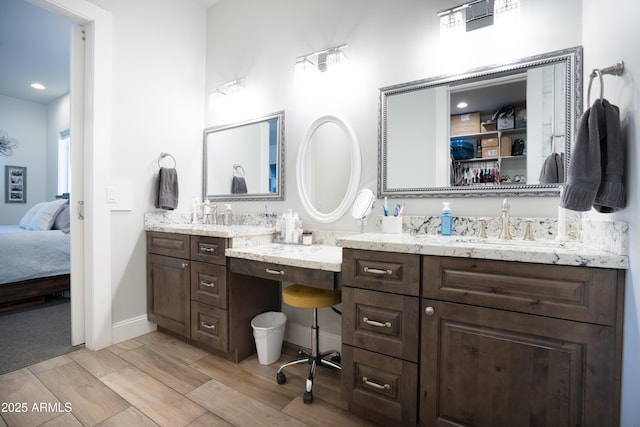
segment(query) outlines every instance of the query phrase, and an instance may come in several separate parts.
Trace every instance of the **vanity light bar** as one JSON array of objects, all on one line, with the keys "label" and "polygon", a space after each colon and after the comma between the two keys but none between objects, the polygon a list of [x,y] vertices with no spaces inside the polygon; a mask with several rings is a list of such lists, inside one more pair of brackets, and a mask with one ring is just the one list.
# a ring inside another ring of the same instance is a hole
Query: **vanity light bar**
[{"label": "vanity light bar", "polygon": [[296,58],[296,68],[302,71],[315,70],[322,72],[324,72],[333,68],[339,64],[344,62],[347,58],[346,54],[347,44],[333,47],[301,56]]},{"label": "vanity light bar", "polygon": [[232,95],[237,93],[241,91],[246,88],[246,79],[242,78],[224,84],[216,88],[213,92],[219,95]]}]

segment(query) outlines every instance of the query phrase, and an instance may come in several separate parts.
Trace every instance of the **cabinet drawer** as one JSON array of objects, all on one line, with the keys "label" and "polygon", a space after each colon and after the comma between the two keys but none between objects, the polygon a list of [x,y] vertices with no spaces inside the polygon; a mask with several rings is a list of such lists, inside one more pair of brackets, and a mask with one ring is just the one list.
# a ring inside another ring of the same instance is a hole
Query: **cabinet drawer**
[{"label": "cabinet drawer", "polygon": [[189,235],[159,232],[147,232],[147,249],[148,253],[188,259],[190,254]]},{"label": "cabinet drawer", "polygon": [[344,286],[350,286],[407,295],[420,296],[420,255],[347,249],[343,250],[343,261],[342,268]]},{"label": "cabinet drawer", "polygon": [[191,300],[193,300],[225,309],[228,307],[227,294],[227,280],[226,267],[224,266],[193,261],[191,264]]},{"label": "cabinet drawer", "polygon": [[418,369],[417,364],[367,351],[347,345],[342,345],[342,356],[343,396],[350,402],[350,410],[355,413],[384,425],[398,424],[399,423],[414,426],[417,421]]},{"label": "cabinet drawer", "polygon": [[342,291],[343,320],[342,325],[342,338],[344,343],[414,362],[418,362],[420,307],[419,297],[404,296],[360,289],[344,287]]},{"label": "cabinet drawer", "polygon": [[226,265],[225,250],[228,243],[227,239],[223,238],[204,236],[191,236],[191,259],[199,261],[213,263],[221,265]]},{"label": "cabinet drawer", "polygon": [[193,340],[221,351],[228,351],[228,311],[222,309],[197,302],[192,300],[191,305],[191,338]]},{"label": "cabinet drawer", "polygon": [[282,282],[283,281],[294,283],[304,284],[324,289],[334,289],[336,285],[335,277],[336,273],[329,271],[288,266],[238,258],[229,258],[229,267],[231,272],[241,274],[269,279]]},{"label": "cabinet drawer", "polygon": [[623,286],[617,270],[583,267],[536,264],[516,262],[423,256],[423,292],[425,297],[437,299],[573,320],[606,325],[615,324],[617,286]]}]

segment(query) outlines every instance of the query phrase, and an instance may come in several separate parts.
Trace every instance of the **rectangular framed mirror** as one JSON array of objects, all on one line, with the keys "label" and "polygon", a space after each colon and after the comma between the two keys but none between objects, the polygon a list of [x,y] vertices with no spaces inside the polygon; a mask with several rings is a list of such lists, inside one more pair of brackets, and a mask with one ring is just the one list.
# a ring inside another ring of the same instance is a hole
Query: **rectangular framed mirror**
[{"label": "rectangular framed mirror", "polygon": [[[582,47],[576,47],[518,60],[508,64],[478,68],[461,74],[437,77],[380,88],[378,179],[378,197],[434,197],[559,196],[570,157],[571,143],[582,105]],[[547,168],[553,158],[555,174],[552,178]]]},{"label": "rectangular framed mirror", "polygon": [[203,145],[203,198],[213,201],[254,200],[284,200],[284,138],[285,114],[283,110],[259,118],[237,123],[206,128],[204,132]]}]

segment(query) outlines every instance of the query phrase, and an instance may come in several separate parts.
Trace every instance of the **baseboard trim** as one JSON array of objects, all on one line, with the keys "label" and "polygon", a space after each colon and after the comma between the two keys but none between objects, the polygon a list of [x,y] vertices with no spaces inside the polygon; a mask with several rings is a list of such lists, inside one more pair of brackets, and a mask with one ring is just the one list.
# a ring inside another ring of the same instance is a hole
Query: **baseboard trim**
[{"label": "baseboard trim", "polygon": [[[284,340],[297,346],[310,348],[311,344],[311,332],[310,327],[291,323],[288,323],[285,331]],[[341,336],[325,332],[320,328],[319,339],[319,351],[322,352],[332,350],[336,350],[341,351]]]},{"label": "baseboard trim", "polygon": [[112,339],[114,344],[134,338],[145,334],[157,330],[156,324],[147,320],[147,314],[125,320],[112,324]]}]

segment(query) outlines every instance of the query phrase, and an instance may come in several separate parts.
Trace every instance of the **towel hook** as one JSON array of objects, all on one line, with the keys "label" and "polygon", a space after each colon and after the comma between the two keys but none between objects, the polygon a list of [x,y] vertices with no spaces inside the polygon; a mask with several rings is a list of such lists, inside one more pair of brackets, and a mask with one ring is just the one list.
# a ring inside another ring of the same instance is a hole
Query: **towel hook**
[{"label": "towel hook", "polygon": [[[245,173],[245,172],[244,168],[240,165],[238,164],[234,164],[233,167],[233,176],[242,177],[244,177]],[[237,174],[241,172],[241,174],[239,175]]]},{"label": "towel hook", "polygon": [[624,62],[620,61],[611,66],[600,69],[593,69],[590,75],[590,80],[588,88],[587,104],[590,105],[591,104],[590,100],[592,83],[595,77],[598,77],[600,82],[600,96],[599,98],[601,102],[604,97],[604,88],[603,75],[607,74],[611,75],[618,76],[622,75],[624,71]]},{"label": "towel hook", "polygon": [[600,98],[599,96],[600,101],[602,101],[604,97],[604,87],[603,76],[602,72],[598,69],[594,69],[591,74],[590,76],[590,80],[588,88],[587,104],[591,106],[591,89],[593,81],[596,76],[599,77],[600,85]]},{"label": "towel hook", "polygon": [[163,152],[161,152],[158,161],[158,167],[160,168],[162,167],[161,162],[162,159],[166,157],[168,157],[173,160],[173,166],[171,167],[175,168],[177,164],[175,157],[169,153]]}]

